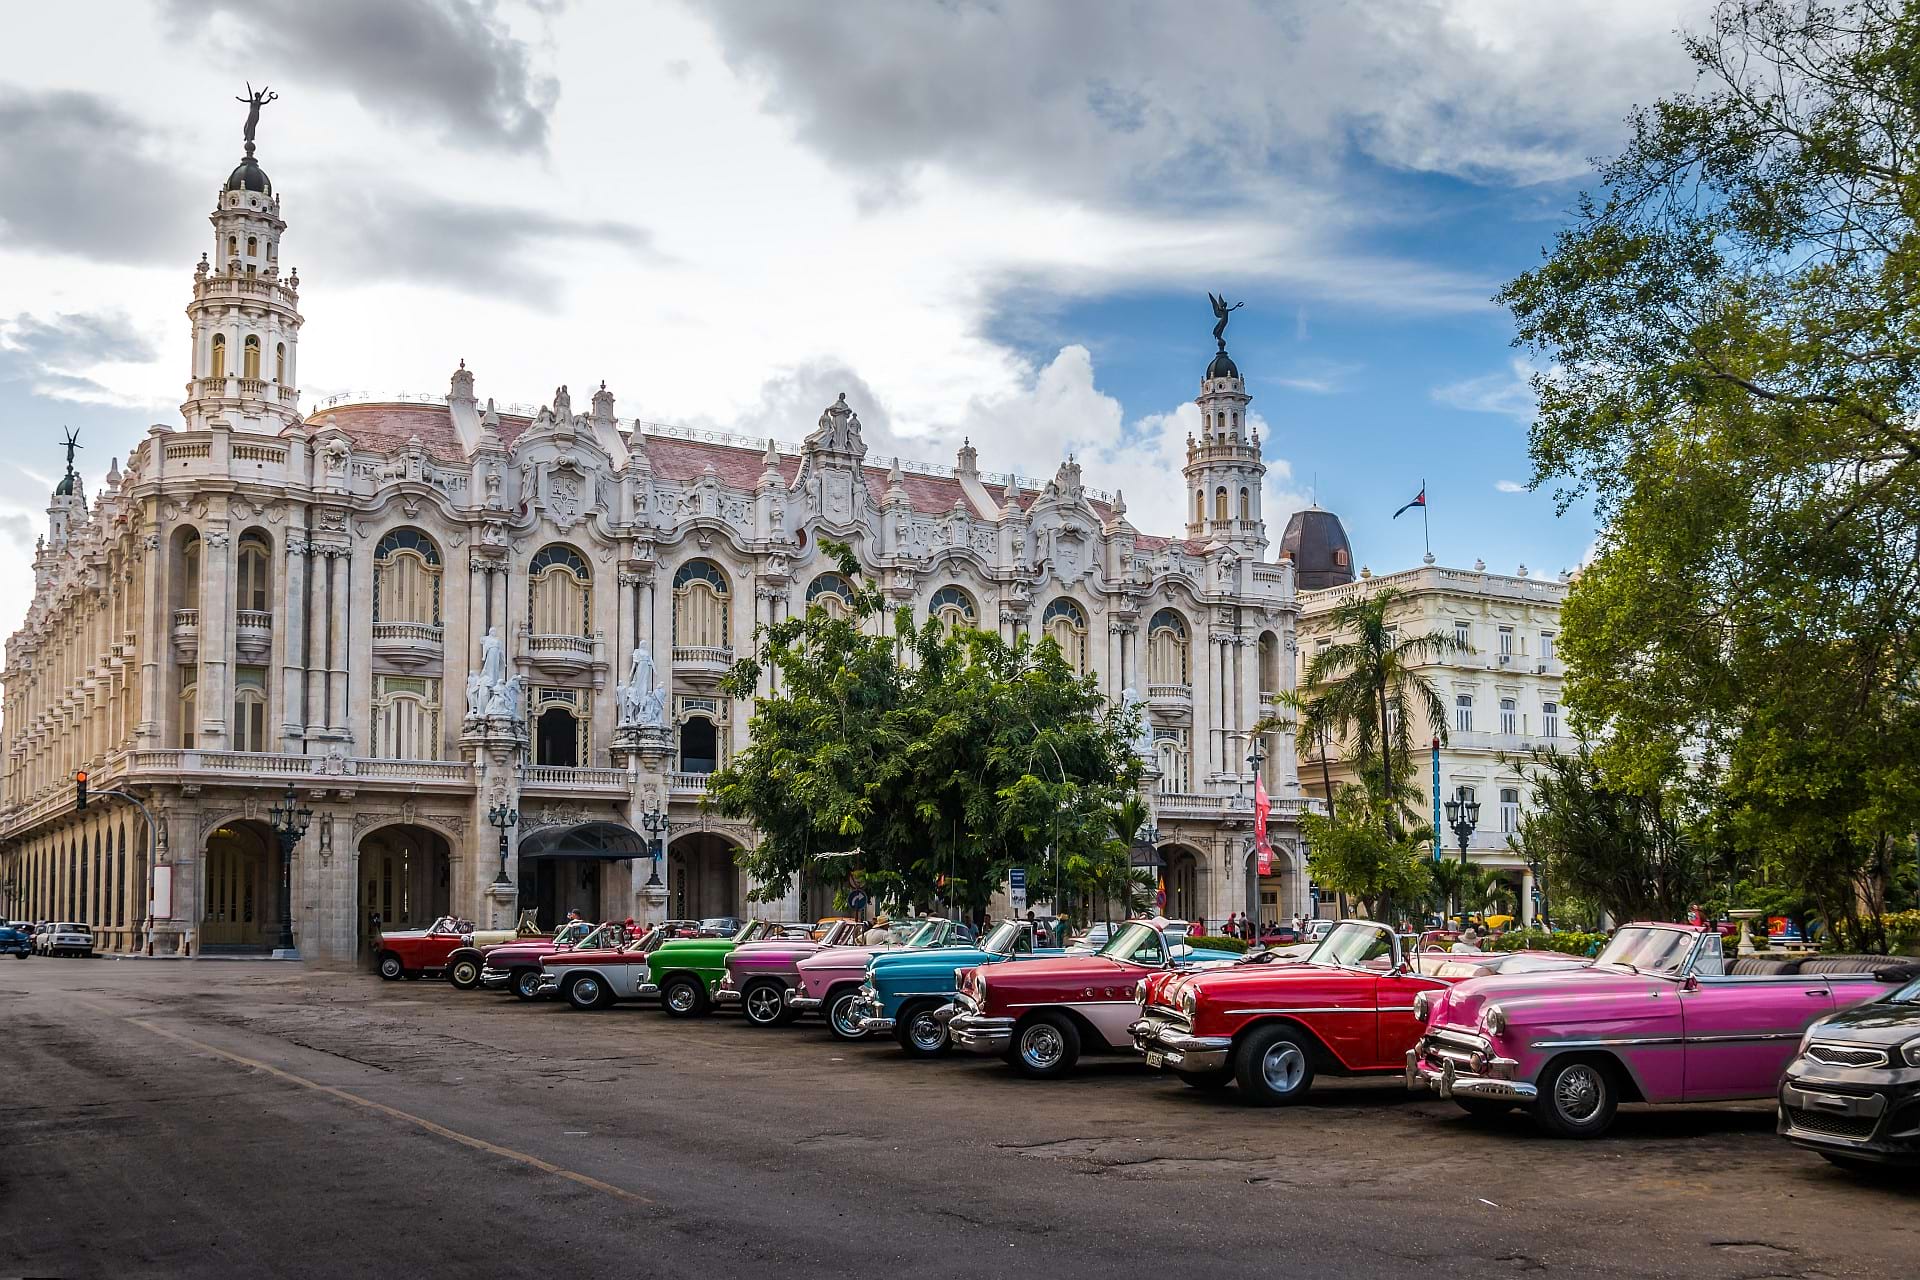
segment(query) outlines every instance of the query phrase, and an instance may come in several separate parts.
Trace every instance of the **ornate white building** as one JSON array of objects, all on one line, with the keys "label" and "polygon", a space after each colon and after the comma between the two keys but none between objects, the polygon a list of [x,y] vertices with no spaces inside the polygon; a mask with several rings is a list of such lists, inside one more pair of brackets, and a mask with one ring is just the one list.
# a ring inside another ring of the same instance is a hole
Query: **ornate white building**
[{"label": "ornate white building", "polygon": [[[1245,424],[1245,385],[1222,343],[1199,385],[1204,434],[1189,445],[1190,520],[1182,538],[1137,532],[1121,499],[1086,487],[1071,457],[1044,486],[981,471],[970,446],[948,468],[869,459],[855,408],[838,399],[798,444],[752,441],[621,420],[604,382],[577,412],[565,385],[541,408],[498,407],[461,362],[444,398],[331,402],[302,412],[298,392],[299,276],[282,270],[283,206],[248,144],[211,213],[214,248],[193,275],[187,391],[178,427],[156,425],[89,505],[72,470],[52,498],[30,614],[6,646],[0,876],[8,916],[91,921],[104,949],[266,948],[278,937],[280,847],[269,812],[291,789],[312,823],[291,853],[291,929],[303,955],[341,961],[362,953],[370,921],[421,923],[446,910],[499,924],[532,907],[546,925],[571,906],[598,916],[693,917],[753,911],[732,855],[753,833],[703,810],[706,775],[744,745],[751,704],[723,697],[717,681],[762,626],[815,603],[836,608],[846,587],[819,552],[821,538],[845,539],[892,600],[955,623],[1049,636],[1113,698],[1138,687],[1150,707],[1157,826],[1172,913],[1217,918],[1241,908],[1252,811],[1246,734],[1272,692],[1292,682],[1296,604],[1291,564],[1266,562],[1260,441]],[[1290,745],[1266,762],[1279,854],[1266,891],[1290,913],[1306,903],[1294,822],[1302,805]],[[107,797],[76,813],[72,777],[84,767],[94,787],[138,795],[156,822],[153,851],[138,809]],[[786,915],[825,911],[833,886],[819,883],[761,911]],[[643,834],[662,813],[671,823],[657,864]],[[503,846],[493,817],[518,811]]]}]

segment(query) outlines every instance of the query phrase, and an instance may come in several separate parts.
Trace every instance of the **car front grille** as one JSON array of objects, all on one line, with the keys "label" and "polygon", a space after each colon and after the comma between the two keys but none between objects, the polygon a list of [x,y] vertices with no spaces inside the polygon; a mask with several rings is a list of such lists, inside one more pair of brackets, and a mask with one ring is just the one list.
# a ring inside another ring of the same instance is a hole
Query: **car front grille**
[{"label": "car front grille", "polygon": [[1872,1136],[1878,1117],[1840,1115],[1794,1107],[1786,1108],[1790,1125],[1795,1129],[1814,1134],[1864,1141]]},{"label": "car front grille", "polygon": [[1882,1049],[1835,1044],[1815,1043],[1809,1047],[1806,1056],[1812,1061],[1831,1066],[1848,1067],[1880,1067],[1888,1064],[1888,1054]]}]

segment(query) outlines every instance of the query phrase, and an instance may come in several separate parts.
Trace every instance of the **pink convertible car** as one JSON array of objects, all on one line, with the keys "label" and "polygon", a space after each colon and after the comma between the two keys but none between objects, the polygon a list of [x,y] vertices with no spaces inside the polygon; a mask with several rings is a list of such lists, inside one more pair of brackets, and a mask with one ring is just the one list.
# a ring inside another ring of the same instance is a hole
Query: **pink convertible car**
[{"label": "pink convertible car", "polygon": [[1415,1015],[1427,1028],[1406,1058],[1408,1087],[1432,1090],[1480,1116],[1525,1106],[1545,1129],[1565,1137],[1595,1137],[1608,1130],[1620,1102],[1683,1103],[1772,1098],[1803,1033],[1813,1021],[1882,993],[1900,963],[1884,957],[1818,957],[1795,961],[1740,960],[1730,973],[1717,931],[1689,926],[1640,923],[1621,927],[1591,968],[1534,975],[1484,977],[1415,997]]},{"label": "pink convertible car", "polygon": [[959,922],[938,918],[896,921],[889,929],[890,941],[883,946],[861,945],[824,949],[797,964],[797,983],[786,991],[787,1005],[797,1013],[821,1012],[834,1036],[843,1040],[861,1040],[869,1034],[853,1011],[870,959],[882,950],[970,946],[974,943],[973,930]]}]

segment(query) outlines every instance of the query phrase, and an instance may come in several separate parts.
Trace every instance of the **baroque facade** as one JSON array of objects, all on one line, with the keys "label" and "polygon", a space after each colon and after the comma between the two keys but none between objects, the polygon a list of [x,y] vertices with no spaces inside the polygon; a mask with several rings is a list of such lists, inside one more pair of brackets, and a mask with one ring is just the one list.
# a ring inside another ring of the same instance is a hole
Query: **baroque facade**
[{"label": "baroque facade", "polygon": [[[578,412],[564,384],[539,408],[482,401],[462,360],[444,397],[299,405],[299,275],[282,271],[283,208],[249,142],[211,213],[214,244],[192,279],[188,381],[179,426],[156,425],[89,503],[71,469],[52,499],[29,616],[6,645],[0,875],[8,915],[92,922],[103,950],[263,949],[276,938],[281,856],[269,810],[290,792],[313,818],[291,855],[291,930],[303,955],[341,962],[362,954],[372,921],[421,924],[446,911],[500,926],[530,908],[546,926],[567,910],[644,919],[825,912],[833,886],[801,886],[787,901],[755,908],[733,855],[753,834],[703,807],[706,776],[745,745],[751,704],[724,697],[718,680],[760,627],[814,604],[839,608],[846,588],[818,549],[823,538],[845,540],[893,601],[953,623],[1050,637],[1115,700],[1133,689],[1149,710],[1150,783],[1170,914],[1216,918],[1241,908],[1253,815],[1247,732],[1295,671],[1293,565],[1266,559],[1260,439],[1244,421],[1249,395],[1222,341],[1199,385],[1203,435],[1190,443],[1184,535],[1155,537],[1131,526],[1123,498],[1088,488],[1071,457],[1042,485],[981,471],[970,445],[947,467],[868,459],[857,411],[841,396],[797,443],[749,440],[622,420],[604,382]],[[1264,891],[1285,915],[1307,902],[1295,821],[1304,804],[1289,743],[1263,763],[1274,805],[1275,867]],[[84,767],[94,786],[138,795],[155,821],[151,849],[139,809],[105,796],[76,813],[72,777]],[[641,834],[664,817],[670,824],[658,847]]]}]

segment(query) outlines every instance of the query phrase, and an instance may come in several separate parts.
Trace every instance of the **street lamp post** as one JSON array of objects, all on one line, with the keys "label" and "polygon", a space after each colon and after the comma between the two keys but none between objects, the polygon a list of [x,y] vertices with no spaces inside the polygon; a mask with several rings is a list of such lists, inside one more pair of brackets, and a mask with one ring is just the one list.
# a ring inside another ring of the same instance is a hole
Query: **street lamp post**
[{"label": "street lamp post", "polygon": [[1548,893],[1544,872],[1544,863],[1535,855],[1529,853],[1524,855],[1527,867],[1534,880],[1534,891],[1537,897],[1537,913],[1541,926],[1551,932],[1551,923]]},{"label": "street lamp post", "polygon": [[1455,835],[1461,852],[1461,861],[1463,865],[1467,862],[1467,852],[1470,839],[1477,826],[1481,806],[1464,785],[1456,789],[1455,797],[1446,802],[1445,809],[1448,823]]},{"label": "street lamp post", "polygon": [[509,831],[516,826],[519,820],[518,810],[500,802],[488,810],[488,822],[498,830],[499,869],[494,885],[498,887],[512,887],[506,871],[509,851]]},{"label": "street lamp post", "polygon": [[649,838],[651,866],[649,879],[644,887],[649,888],[661,887],[659,866],[666,833],[672,824],[668,815],[664,810],[656,808],[641,813],[641,823]]},{"label": "street lamp post", "polygon": [[290,783],[281,804],[269,808],[271,824],[278,837],[281,856],[281,879],[278,952],[297,956],[292,927],[291,892],[291,859],[293,851],[306,832],[313,816],[312,810],[299,804],[294,786]]},{"label": "street lamp post", "polygon": [[[1255,943],[1260,935],[1260,912],[1257,834],[1248,839],[1246,851],[1247,863],[1247,918],[1253,922],[1252,932]],[[1246,756],[1257,789],[1266,754],[1258,737],[1252,737],[1250,753]]]}]

